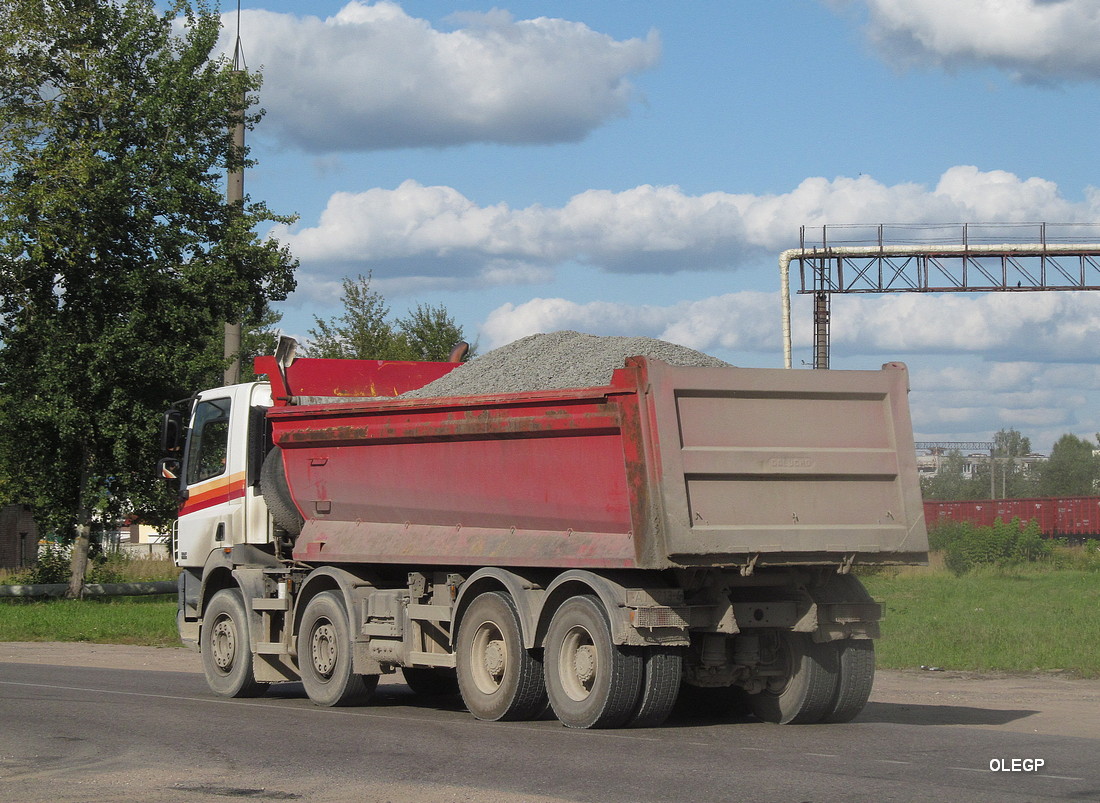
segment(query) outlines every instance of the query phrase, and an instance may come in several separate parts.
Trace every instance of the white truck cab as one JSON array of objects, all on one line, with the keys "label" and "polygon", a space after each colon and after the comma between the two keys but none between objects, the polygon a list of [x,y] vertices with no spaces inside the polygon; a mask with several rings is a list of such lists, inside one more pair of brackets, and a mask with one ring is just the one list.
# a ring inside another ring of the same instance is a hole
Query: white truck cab
[{"label": "white truck cab", "polygon": [[182,460],[180,479],[181,506],[173,544],[175,563],[182,568],[204,566],[212,552],[243,543],[261,544],[270,541],[270,525],[266,506],[258,488],[264,438],[250,437],[250,427],[265,427],[263,411],[272,405],[269,383],[248,383],[204,391],[195,398],[191,407],[188,446]]}]

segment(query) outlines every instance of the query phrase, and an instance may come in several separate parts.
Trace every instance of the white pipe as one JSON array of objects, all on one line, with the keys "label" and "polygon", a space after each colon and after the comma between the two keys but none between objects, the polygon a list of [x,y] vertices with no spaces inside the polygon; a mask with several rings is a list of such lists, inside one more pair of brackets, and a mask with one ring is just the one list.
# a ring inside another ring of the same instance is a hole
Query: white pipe
[{"label": "white pipe", "polygon": [[784,352],[784,367],[788,369],[792,368],[791,302],[790,295],[789,266],[791,260],[795,255],[803,253],[802,249],[787,249],[780,254],[779,261],[779,266],[781,282],[782,324]]},{"label": "white pipe", "polygon": [[1100,249],[1100,244],[1076,243],[1072,244],[1030,243],[1006,243],[1000,244],[938,245],[934,244],[912,245],[830,246],[826,248],[811,247],[794,249],[789,249],[783,253],[808,258],[817,258],[833,256],[857,256],[874,257],[882,255],[913,255],[926,254],[934,256],[953,256],[958,257],[976,254],[1006,254],[1025,253],[1029,254],[1044,253],[1054,256],[1064,256],[1085,253],[1094,253]]}]

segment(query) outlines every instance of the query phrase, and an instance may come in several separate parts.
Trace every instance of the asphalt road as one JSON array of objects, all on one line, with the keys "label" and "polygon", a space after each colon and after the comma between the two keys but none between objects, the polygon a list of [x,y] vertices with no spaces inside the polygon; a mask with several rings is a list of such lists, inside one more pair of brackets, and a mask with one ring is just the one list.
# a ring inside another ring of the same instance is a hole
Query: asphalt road
[{"label": "asphalt road", "polygon": [[232,702],[211,696],[191,656],[95,646],[92,653],[123,660],[86,660],[90,667],[31,662],[0,644],[0,800],[33,803],[80,801],[134,801],[166,803],[237,799],[331,801],[701,801],[999,801],[1100,800],[1100,684],[1037,681],[1055,689],[1049,706],[1025,679],[1002,678],[1000,687],[887,672],[863,715],[854,724],[776,727],[748,720],[721,723],[701,712],[679,711],[668,725],[652,730],[572,731],[552,720],[524,723],[478,723],[455,700],[429,702],[415,697],[395,678],[382,685],[369,707],[321,710],[305,699],[298,684],[278,684],[262,699]]}]

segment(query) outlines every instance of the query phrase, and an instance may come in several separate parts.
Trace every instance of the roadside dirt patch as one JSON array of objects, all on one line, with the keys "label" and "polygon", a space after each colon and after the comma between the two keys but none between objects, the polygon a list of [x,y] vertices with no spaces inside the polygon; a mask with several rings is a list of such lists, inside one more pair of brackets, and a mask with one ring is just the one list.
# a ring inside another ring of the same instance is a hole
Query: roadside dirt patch
[{"label": "roadside dirt patch", "polygon": [[879,721],[921,725],[953,725],[990,728],[1015,732],[1067,736],[1100,739],[1100,680],[1072,678],[1053,672],[1026,675],[912,670],[878,670],[869,705],[856,721]]},{"label": "roadside dirt patch", "polygon": [[[1016,732],[1100,739],[1100,681],[1065,677],[1056,673],[1013,675],[996,673],[932,672],[917,670],[878,670],[869,705],[855,722],[889,722],[898,724],[977,727]],[[202,673],[200,654],[184,648],[163,648],[81,643],[36,642],[0,642],[0,663],[15,663]],[[384,682],[401,683],[401,674],[384,677]]]}]

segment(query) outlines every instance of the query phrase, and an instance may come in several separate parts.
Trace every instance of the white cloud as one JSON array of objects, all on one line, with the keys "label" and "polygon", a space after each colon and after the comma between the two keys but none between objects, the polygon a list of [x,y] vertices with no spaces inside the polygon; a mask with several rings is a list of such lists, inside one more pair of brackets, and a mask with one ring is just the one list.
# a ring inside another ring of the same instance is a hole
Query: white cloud
[{"label": "white cloud", "polygon": [[1094,221],[1100,208],[1100,195],[1088,189],[1085,202],[1071,203],[1060,195],[1057,185],[1040,178],[1023,179],[1004,171],[982,171],[970,165],[948,168],[934,188],[910,183],[887,186],[870,177],[808,178],[788,193],[762,196],[716,192],[692,196],[677,187],[644,185],[620,192],[592,189],[574,196],[561,209],[536,205],[518,210],[502,204],[481,207],[450,186],[426,186],[410,180],[395,188],[333,194],[316,224],[272,230],[302,260],[306,274],[373,272],[377,280],[450,286],[459,281],[487,284],[541,280],[558,265],[575,261],[618,273],[673,273],[685,270],[731,269],[773,260],[780,250],[796,245],[800,225],[904,221],[909,224],[973,221]]},{"label": "white cloud", "polygon": [[1100,366],[1087,364],[1051,365],[1041,362],[996,362],[970,358],[953,358],[950,365],[942,365],[928,366],[919,361],[910,364],[912,389],[910,404],[918,440],[989,440],[999,428],[1016,428],[1031,439],[1033,449],[1046,452],[1060,435],[1070,431],[1091,440],[1093,434],[1100,429],[1096,392],[1100,385]]},{"label": "white cloud", "polygon": [[988,64],[1005,70],[1025,80],[1042,81],[1061,79],[1095,80],[1100,77],[1100,17],[1094,0],[968,0],[962,7],[957,0],[862,0],[868,11],[868,35],[888,59],[900,63],[929,62],[949,68],[969,64]]},{"label": "white cloud", "polygon": [[[469,142],[544,143],[580,140],[610,119],[625,115],[636,95],[628,77],[654,67],[660,56],[659,37],[652,31],[646,38],[620,41],[575,22],[544,17],[516,21],[505,11],[462,15],[455,30],[439,31],[429,21],[409,16],[397,3],[352,1],[328,19],[255,10],[241,12],[241,25],[249,68],[262,67],[264,75],[261,103],[268,111],[264,130],[276,129],[285,141],[312,152],[456,145]],[[236,22],[227,18],[222,47],[231,52]]]},{"label": "white cloud", "polygon": [[[1031,292],[1023,293],[957,294],[894,294],[833,297],[831,339],[832,348],[848,353],[943,354],[973,353],[1008,361],[1040,359],[1050,362],[1092,362],[1096,357],[1096,344],[1100,339],[1100,295],[1092,292]],[[1023,378],[1006,369],[1001,385],[1013,383]]]},{"label": "white cloud", "polygon": [[[833,297],[831,343],[834,356],[876,355],[904,359],[935,355],[940,364],[924,371],[925,380],[958,401],[961,394],[1022,393],[1046,398],[1066,395],[1066,389],[1100,390],[1100,365],[1084,365],[1095,361],[1095,343],[1100,341],[1100,293],[1033,292],[970,294],[884,294]],[[708,298],[644,305],[604,301],[580,303],[563,298],[535,298],[521,304],[507,303],[489,313],[480,331],[490,349],[536,332],[573,329],[599,334],[645,334],[706,351],[778,352],[781,347],[780,294],[743,291]],[[794,299],[794,348],[807,351],[812,345],[812,312],[806,295]],[[976,384],[973,366],[943,365],[949,354],[982,358],[981,379]]]},{"label": "white cloud", "polygon": [[490,313],[481,329],[481,334],[488,348],[494,348],[531,334],[571,329],[604,335],[646,335],[704,351],[721,349],[751,351],[774,351],[780,348],[780,303],[778,294],[747,291],[693,301],[682,301],[668,305],[634,305],[605,301],[578,303],[561,298],[535,298],[521,304],[505,304]]}]

